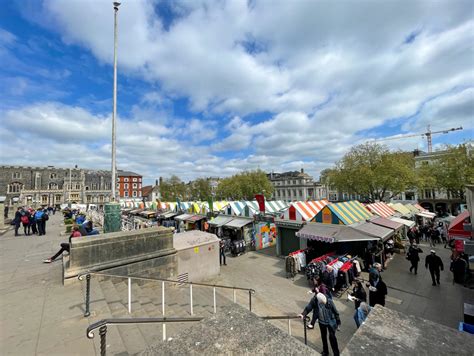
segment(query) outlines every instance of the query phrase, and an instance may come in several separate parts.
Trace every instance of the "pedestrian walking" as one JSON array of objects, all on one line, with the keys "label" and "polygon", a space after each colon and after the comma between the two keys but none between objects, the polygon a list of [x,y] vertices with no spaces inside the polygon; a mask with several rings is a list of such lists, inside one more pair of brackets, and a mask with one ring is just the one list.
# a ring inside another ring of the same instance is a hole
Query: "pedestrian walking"
[{"label": "pedestrian walking", "polygon": [[431,249],[430,254],[431,255],[426,256],[425,263],[425,268],[429,268],[432,280],[432,285],[435,286],[440,284],[440,270],[442,271],[444,270],[444,266],[442,261],[440,257],[436,255],[436,251]]},{"label": "pedestrian walking", "polygon": [[334,355],[339,356],[339,350],[336,335],[336,331],[341,324],[339,314],[333,301],[321,293],[317,293],[311,300],[299,316],[300,318],[304,319],[310,311],[317,312],[317,318],[320,330],[323,347],[323,351],[322,355],[329,355],[329,350],[327,337],[329,333],[329,340]]},{"label": "pedestrian walking", "polygon": [[30,212],[30,227],[31,233],[32,235],[36,235],[38,233],[37,226],[35,218],[35,212],[36,211],[32,210]]},{"label": "pedestrian walking", "polygon": [[28,211],[24,211],[21,217],[21,221],[23,226],[25,236],[29,236],[30,234],[30,221],[29,213]]},{"label": "pedestrian walking", "polygon": [[418,264],[420,260],[419,253],[423,253],[423,251],[416,244],[412,244],[414,245],[411,245],[408,251],[407,256],[406,258],[411,262],[410,273],[414,270],[414,273],[416,276],[418,268]]},{"label": "pedestrian walking", "polygon": [[21,225],[22,209],[23,208],[18,208],[16,212],[15,211],[15,216],[13,221],[15,228],[15,236],[20,236],[18,232],[19,229]]},{"label": "pedestrian walking", "polygon": [[354,318],[357,328],[359,328],[365,321],[372,308],[365,302],[361,302],[360,306],[356,309],[356,312]]},{"label": "pedestrian walking", "polygon": [[44,229],[44,222],[43,218],[44,212],[40,209],[38,209],[35,213],[34,217],[36,222],[38,232],[38,236],[41,236],[45,234]]},{"label": "pedestrian walking", "polygon": [[321,277],[321,281],[328,287],[331,292],[334,291],[335,283],[335,279],[333,267],[329,266],[326,266],[326,268],[324,272],[322,273]]},{"label": "pedestrian walking", "polygon": [[[314,279],[314,285],[313,289],[308,293],[314,293],[316,296],[319,292],[320,293],[324,294],[328,299],[332,300],[332,294],[331,292],[323,282],[322,282],[320,277],[319,276]],[[317,310],[313,310],[313,313],[312,318],[310,322],[307,326],[309,329],[313,329],[318,317],[318,313]]]},{"label": "pedestrian walking", "polygon": [[385,306],[385,299],[388,292],[387,291],[387,287],[385,283],[383,281],[381,277],[377,278],[379,279],[373,280],[371,281],[369,287],[369,305],[372,307],[378,304]]},{"label": "pedestrian walking", "polygon": [[42,225],[43,229],[43,233],[45,236],[46,232],[46,225],[47,225],[46,223],[49,219],[49,215],[46,208],[45,210],[44,208],[43,213],[43,219],[42,217],[43,223]]},{"label": "pedestrian walking", "polygon": [[226,256],[225,254],[226,244],[224,240],[225,239],[220,239],[219,246],[220,244],[220,253],[219,257],[220,265],[226,265]]},{"label": "pedestrian walking", "polygon": [[451,263],[450,270],[453,274],[453,282],[461,284],[465,283],[467,268],[467,264],[465,260],[458,254],[457,253]]}]

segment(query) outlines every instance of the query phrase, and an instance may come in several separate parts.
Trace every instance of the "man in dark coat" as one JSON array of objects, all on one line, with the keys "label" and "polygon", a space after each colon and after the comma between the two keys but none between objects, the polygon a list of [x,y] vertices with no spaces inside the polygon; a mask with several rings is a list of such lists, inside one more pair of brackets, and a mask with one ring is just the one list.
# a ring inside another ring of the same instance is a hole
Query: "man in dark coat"
[{"label": "man in dark coat", "polygon": [[416,276],[417,273],[418,265],[418,263],[420,260],[419,253],[420,253],[424,252],[415,244],[414,244],[410,246],[407,256],[407,259],[411,262],[410,273],[411,273],[413,269]]},{"label": "man in dark coat", "polygon": [[369,304],[372,308],[373,307],[377,304],[379,304],[383,306],[385,306],[385,298],[387,294],[387,287],[385,283],[383,282],[381,278],[379,278],[379,279],[372,282],[371,283],[369,287]]},{"label": "man in dark coat", "polygon": [[21,223],[22,212],[22,208],[18,208],[15,214],[14,220],[13,220],[15,228],[15,236],[19,236],[18,230],[19,230]]},{"label": "man in dark coat", "polygon": [[442,261],[440,257],[435,254],[437,253],[433,250],[432,249],[430,255],[427,256],[425,260],[425,267],[430,269],[429,270],[431,275],[432,281],[432,285],[436,287],[436,282],[439,286],[440,282],[440,270],[442,271],[444,270],[444,266]]}]

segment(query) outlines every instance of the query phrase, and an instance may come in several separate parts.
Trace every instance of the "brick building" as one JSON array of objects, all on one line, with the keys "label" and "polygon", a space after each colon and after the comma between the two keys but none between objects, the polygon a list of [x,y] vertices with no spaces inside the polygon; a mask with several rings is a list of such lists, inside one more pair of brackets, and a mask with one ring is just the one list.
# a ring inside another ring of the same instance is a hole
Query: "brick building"
[{"label": "brick building", "polygon": [[136,173],[129,171],[124,171],[118,170],[117,175],[117,183],[116,188],[120,198],[142,198],[142,176]]},{"label": "brick building", "polygon": [[15,201],[22,205],[28,205],[57,206],[66,203],[95,204],[101,206],[110,200],[111,192],[111,175],[109,171],[81,169],[76,166],[75,168],[59,168],[52,166],[43,167],[9,166],[0,166],[0,196],[5,196],[5,205],[12,205]]}]

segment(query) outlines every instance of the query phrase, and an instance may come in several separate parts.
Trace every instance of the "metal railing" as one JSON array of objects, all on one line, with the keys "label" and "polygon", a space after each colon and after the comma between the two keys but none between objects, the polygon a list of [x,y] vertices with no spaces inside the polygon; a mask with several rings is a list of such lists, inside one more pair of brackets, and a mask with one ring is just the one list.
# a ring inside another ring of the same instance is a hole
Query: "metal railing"
[{"label": "metal railing", "polygon": [[[161,294],[162,313],[164,317],[166,311],[165,308],[165,283],[171,283],[181,285],[189,285],[190,309],[190,314],[194,316],[193,303],[193,286],[201,286],[211,288],[213,288],[213,312],[217,314],[217,305],[216,288],[233,290],[233,302],[236,303],[236,291],[241,290],[248,292],[248,299],[249,311],[252,311],[252,295],[256,293],[255,289],[239,287],[214,284],[199,283],[182,281],[159,278],[153,278],[133,276],[124,276],[91,271],[89,272],[78,275],[78,279],[82,281],[86,277],[85,308],[84,317],[90,316],[90,305],[91,277],[92,275],[96,276],[118,278],[127,279],[128,285],[128,312],[132,313],[132,280],[148,281],[155,282],[161,282],[162,296]],[[166,324],[163,322],[163,340],[166,340]]]},{"label": "metal railing", "polygon": [[182,317],[173,318],[169,318],[164,317],[160,318],[124,318],[116,319],[118,318],[104,319],[90,325],[87,329],[86,334],[89,339],[94,339],[94,330],[99,329],[100,341],[100,356],[106,356],[106,342],[107,326],[112,325],[129,325],[142,324],[161,323],[165,326],[165,323],[192,322],[196,322],[201,321],[204,317],[180,318]]},{"label": "metal railing", "polygon": [[292,320],[296,319],[301,320],[299,321],[303,323],[304,335],[304,342],[306,346],[307,344],[307,322],[310,320],[309,317],[304,317],[304,319],[301,319],[300,316],[282,315],[278,315],[280,316],[258,316],[261,318],[265,320],[287,320],[288,322],[288,332],[290,336],[292,336],[291,321]]}]

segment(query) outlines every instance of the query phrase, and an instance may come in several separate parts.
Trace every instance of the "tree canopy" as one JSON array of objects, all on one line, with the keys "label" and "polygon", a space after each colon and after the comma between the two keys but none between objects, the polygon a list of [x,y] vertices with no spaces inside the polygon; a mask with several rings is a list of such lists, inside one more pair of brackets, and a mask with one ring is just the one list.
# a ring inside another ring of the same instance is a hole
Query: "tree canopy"
[{"label": "tree canopy", "polygon": [[428,174],[430,178],[430,182],[424,184],[426,188],[434,188],[446,190],[453,197],[464,199],[464,191],[467,184],[474,184],[474,158],[471,151],[473,149],[464,143],[458,146],[446,146],[442,153],[434,159],[428,164],[423,164],[417,168],[419,176],[423,175],[425,180]]},{"label": "tree canopy", "polygon": [[260,170],[254,171],[246,171],[224,179],[219,182],[216,195],[219,199],[242,200],[253,200],[256,194],[264,194],[266,198],[270,198],[273,192],[273,187],[271,183],[264,172]]},{"label": "tree canopy", "polygon": [[166,201],[174,201],[178,198],[182,199],[186,197],[187,189],[186,184],[180,180],[180,178],[174,175],[167,179],[163,180],[160,186],[160,191],[162,199]]},{"label": "tree canopy", "polygon": [[386,146],[375,143],[366,143],[354,147],[336,164],[335,168],[324,172],[324,179],[332,186],[336,188],[340,191],[359,195],[366,198],[371,201],[383,200],[387,200],[416,185],[416,178],[413,155],[410,153],[398,151],[396,152],[390,152]]}]

